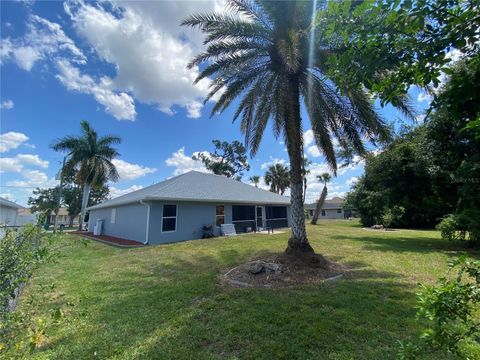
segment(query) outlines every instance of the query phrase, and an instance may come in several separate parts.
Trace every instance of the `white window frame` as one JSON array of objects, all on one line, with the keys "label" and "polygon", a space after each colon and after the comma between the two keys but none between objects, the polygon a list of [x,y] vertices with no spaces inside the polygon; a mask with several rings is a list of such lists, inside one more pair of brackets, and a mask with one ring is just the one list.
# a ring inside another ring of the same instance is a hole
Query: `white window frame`
[{"label": "white window frame", "polygon": [[110,222],[111,224],[115,224],[116,222],[116,208],[112,208],[111,211]]},{"label": "white window frame", "polygon": [[[215,226],[219,228],[222,226],[217,225],[217,218],[219,217],[223,217],[224,221],[223,224],[227,224],[226,223],[225,205],[219,204],[221,205],[216,205],[215,208],[216,212],[215,217]],[[217,215],[217,207],[218,207],[222,205],[224,210],[223,215]]]},{"label": "white window frame", "polygon": [[[162,207],[162,221],[161,232],[164,233],[172,233],[176,232],[177,228],[178,206],[177,205],[177,204],[163,204]],[[174,218],[175,220],[175,228],[174,230],[164,231],[163,228],[163,220],[166,219],[171,219]],[[175,206],[176,212],[175,210],[176,216],[164,216],[164,207],[166,206]]]}]

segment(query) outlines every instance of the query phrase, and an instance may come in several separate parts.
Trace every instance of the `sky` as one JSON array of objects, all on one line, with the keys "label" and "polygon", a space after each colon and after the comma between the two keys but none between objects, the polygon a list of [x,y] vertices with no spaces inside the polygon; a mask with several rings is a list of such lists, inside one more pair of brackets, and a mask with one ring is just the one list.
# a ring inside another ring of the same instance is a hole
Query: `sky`
[{"label": "sky", "polygon": [[[208,92],[210,80],[205,79],[193,86],[193,81],[199,73],[199,68],[186,69],[186,64],[204,48],[202,35],[199,31],[181,27],[179,23],[191,13],[223,9],[222,0],[204,1],[122,2],[112,1],[99,3],[76,1],[0,1],[0,195],[25,206],[34,189],[55,186],[58,182],[55,178],[60,168],[64,154],[53,151],[50,146],[61,136],[80,134],[80,120],[87,120],[100,135],[111,134],[121,136],[122,142],[118,147],[120,157],[114,160],[121,179],[110,186],[111,196],[115,197],[191,170],[206,171],[201,163],[192,159],[194,152],[213,151],[212,139],[243,141],[238,123],[231,123],[236,102],[222,114],[209,117],[214,99],[203,105],[203,99]],[[251,175],[263,175],[268,166],[278,162],[288,165],[288,156],[282,139],[276,139],[268,128],[256,157],[249,159],[251,169],[243,175],[246,183]],[[306,155],[311,162],[306,202],[316,201],[322,188],[315,176],[329,170],[321,153],[315,145],[306,114],[302,109],[303,126]],[[363,160],[340,170],[329,186],[329,197],[344,196],[363,172]],[[411,89],[412,102],[418,110],[419,120],[432,98],[416,89]],[[396,109],[387,106],[378,110],[385,120],[397,125],[405,121]],[[262,180],[260,186],[267,188]]]}]

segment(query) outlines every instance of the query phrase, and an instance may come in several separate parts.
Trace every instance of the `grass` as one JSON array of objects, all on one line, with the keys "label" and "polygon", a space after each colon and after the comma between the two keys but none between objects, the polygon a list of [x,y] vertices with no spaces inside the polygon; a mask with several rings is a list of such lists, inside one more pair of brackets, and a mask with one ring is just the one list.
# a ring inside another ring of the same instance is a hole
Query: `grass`
[{"label": "grass", "polygon": [[445,272],[447,260],[461,253],[454,246],[441,240],[437,232],[404,230],[388,232],[364,231],[356,222],[336,221],[322,221],[318,226],[308,228],[309,238],[315,250],[333,260],[349,265],[355,274],[353,278],[292,289],[239,289],[225,288],[218,285],[218,276],[228,268],[261,254],[284,250],[289,234],[265,235],[246,235],[228,239],[220,238],[133,249],[121,249],[67,235],[59,244],[61,256],[56,263],[46,265],[40,269],[27,285],[18,311],[28,313],[34,317],[48,318],[60,308],[64,316],[58,324],[50,322],[46,329],[46,341],[43,347],[27,355],[32,359],[344,359],[394,359],[398,350],[397,339],[405,340],[420,333],[421,329],[415,319],[415,295],[419,283],[431,283]]}]

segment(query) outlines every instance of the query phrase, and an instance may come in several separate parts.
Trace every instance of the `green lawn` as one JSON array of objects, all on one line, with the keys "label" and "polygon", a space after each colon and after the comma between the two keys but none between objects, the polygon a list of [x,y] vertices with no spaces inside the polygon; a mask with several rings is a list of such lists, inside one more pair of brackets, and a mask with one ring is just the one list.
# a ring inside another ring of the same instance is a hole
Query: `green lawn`
[{"label": "green lawn", "polygon": [[289,234],[268,235],[246,235],[228,239],[220,238],[133,249],[121,249],[67,235],[59,244],[61,256],[57,262],[43,266],[27,285],[19,309],[37,317],[49,318],[59,307],[65,316],[57,325],[49,320],[46,330],[47,339],[44,347],[31,353],[30,358],[53,359],[358,359],[395,359],[398,348],[397,340],[419,335],[420,329],[415,320],[415,293],[420,282],[431,282],[444,273],[448,259],[461,253],[454,246],[441,240],[437,231],[408,231],[376,232],[364,230],[356,223],[344,221],[323,221],[317,226],[308,228],[310,242],[317,252],[351,267],[353,276],[338,281],[291,289],[242,289],[224,288],[218,285],[218,276],[230,267],[267,252],[283,251]]}]

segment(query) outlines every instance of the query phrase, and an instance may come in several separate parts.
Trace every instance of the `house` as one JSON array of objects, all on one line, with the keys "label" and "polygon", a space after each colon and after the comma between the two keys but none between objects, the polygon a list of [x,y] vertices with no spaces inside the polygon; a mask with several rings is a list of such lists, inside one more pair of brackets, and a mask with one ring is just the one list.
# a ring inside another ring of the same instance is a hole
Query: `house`
[{"label": "house", "polygon": [[0,225],[17,226],[18,211],[24,207],[14,202],[8,200],[0,196]]},{"label": "house", "polygon": [[17,225],[22,226],[29,224],[37,224],[38,220],[38,213],[32,213],[31,209],[27,208],[22,208],[24,209],[19,209],[18,214],[17,221]]},{"label": "house", "polygon": [[[72,220],[70,216],[68,213],[68,209],[65,207],[60,207],[59,211],[58,212],[58,225],[63,224],[67,226],[74,226],[79,224],[79,215],[76,215]],[[50,215],[49,222],[51,224],[55,224],[55,220],[56,216],[54,211],[52,211]]]},{"label": "house", "polygon": [[[335,197],[325,201],[322,207],[321,212],[318,219],[343,219],[347,217],[344,211],[343,206],[343,199],[339,197]],[[309,204],[305,204],[305,209],[307,212],[309,218],[313,217],[316,208],[317,202]]]},{"label": "house", "polygon": [[89,212],[88,232],[93,232],[97,220],[103,220],[103,234],[144,243],[154,244],[167,243],[200,238],[203,236],[203,225],[212,225],[215,236],[220,234],[220,224],[234,224],[236,232],[244,232],[269,227],[277,228],[289,226],[290,206],[289,198],[222,176],[193,171],[189,172],[88,208]]}]

